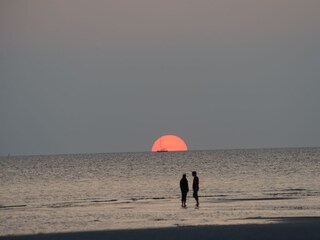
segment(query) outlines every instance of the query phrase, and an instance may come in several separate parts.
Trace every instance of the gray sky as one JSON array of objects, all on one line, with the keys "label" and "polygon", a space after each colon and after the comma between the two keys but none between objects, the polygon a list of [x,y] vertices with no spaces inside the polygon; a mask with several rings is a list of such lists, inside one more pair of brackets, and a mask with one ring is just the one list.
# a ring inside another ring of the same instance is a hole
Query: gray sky
[{"label": "gray sky", "polygon": [[152,142],[162,134],[175,134],[183,138],[192,150],[201,149],[320,146],[320,0],[191,0],[120,0],[92,1],[76,0],[34,1],[0,0],[0,155],[13,154],[39,154],[101,152],[151,151]]}]

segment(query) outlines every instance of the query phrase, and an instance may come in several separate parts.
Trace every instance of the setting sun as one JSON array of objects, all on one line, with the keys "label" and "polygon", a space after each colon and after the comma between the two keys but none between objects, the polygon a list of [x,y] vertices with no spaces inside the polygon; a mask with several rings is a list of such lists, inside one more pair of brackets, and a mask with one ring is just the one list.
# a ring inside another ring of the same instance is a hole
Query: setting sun
[{"label": "setting sun", "polygon": [[188,149],[186,143],[180,138],[174,135],[164,135],[166,136],[162,136],[156,140],[153,144],[152,148],[152,152],[158,152],[177,151],[187,151]]}]

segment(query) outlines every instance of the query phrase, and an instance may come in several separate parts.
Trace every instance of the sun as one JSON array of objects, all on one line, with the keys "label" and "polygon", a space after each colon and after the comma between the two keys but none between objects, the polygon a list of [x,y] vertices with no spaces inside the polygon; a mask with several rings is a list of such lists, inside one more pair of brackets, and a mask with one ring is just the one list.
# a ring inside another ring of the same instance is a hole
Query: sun
[{"label": "sun", "polygon": [[160,137],[153,143],[152,150],[151,148],[152,152],[159,152],[178,151],[187,151],[188,149],[187,145],[186,144],[180,137],[173,135],[165,135]]}]

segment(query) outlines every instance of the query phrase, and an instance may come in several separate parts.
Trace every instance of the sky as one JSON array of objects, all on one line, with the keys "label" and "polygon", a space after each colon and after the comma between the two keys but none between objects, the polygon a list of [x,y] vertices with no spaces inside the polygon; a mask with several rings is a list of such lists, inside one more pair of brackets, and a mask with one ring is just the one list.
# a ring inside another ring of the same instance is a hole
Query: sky
[{"label": "sky", "polygon": [[67,0],[0,0],[0,155],[15,155],[81,153],[128,152],[151,151],[152,144],[160,135],[171,134],[179,136],[186,142],[190,150],[290,147],[320,147],[320,0],[163,0],[159,1],[149,0]]}]

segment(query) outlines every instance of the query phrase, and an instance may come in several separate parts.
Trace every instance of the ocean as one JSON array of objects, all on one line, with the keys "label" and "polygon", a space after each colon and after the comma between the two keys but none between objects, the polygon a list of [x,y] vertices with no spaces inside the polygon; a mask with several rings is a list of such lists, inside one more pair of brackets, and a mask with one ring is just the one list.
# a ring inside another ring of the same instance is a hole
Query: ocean
[{"label": "ocean", "polygon": [[[208,151],[122,153],[80,154],[36,156],[20,156],[0,157],[0,235],[64,232],[115,229],[126,229],[175,226],[256,223],[273,222],[282,217],[299,217],[320,216],[320,148],[292,148],[290,149],[216,150]],[[191,189],[193,178],[190,171],[197,171],[200,181],[200,207],[196,209],[191,190],[188,194],[187,209],[181,208],[179,182],[185,172]]]}]

